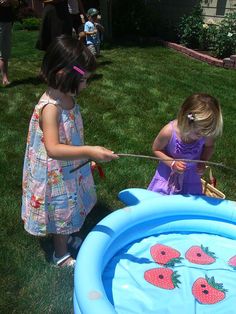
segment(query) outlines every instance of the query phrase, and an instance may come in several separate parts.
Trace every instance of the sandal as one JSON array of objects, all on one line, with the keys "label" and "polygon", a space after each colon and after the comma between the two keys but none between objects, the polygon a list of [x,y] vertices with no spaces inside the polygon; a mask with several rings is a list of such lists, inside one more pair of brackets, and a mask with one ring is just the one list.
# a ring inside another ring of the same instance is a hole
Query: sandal
[{"label": "sandal", "polygon": [[76,236],[70,236],[67,243],[70,249],[74,249],[72,250],[78,251],[78,250],[82,244],[83,241],[80,237]]},{"label": "sandal", "polygon": [[55,251],[53,254],[53,262],[56,266],[61,267],[74,267],[76,261],[73,259],[72,259],[68,262],[66,264],[66,261],[70,258],[72,258],[70,253],[66,253],[65,255],[61,257],[56,257],[55,255]]}]

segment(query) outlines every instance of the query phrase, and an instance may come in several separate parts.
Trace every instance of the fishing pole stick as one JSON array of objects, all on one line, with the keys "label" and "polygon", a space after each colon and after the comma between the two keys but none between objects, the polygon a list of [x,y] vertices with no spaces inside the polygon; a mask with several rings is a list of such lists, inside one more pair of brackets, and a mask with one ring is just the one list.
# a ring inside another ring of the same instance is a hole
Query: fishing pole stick
[{"label": "fishing pole stick", "polygon": [[121,153],[115,153],[120,157],[134,157],[148,159],[162,161],[176,161],[191,162],[208,164],[209,165],[222,167],[232,171],[236,172],[236,169],[225,165],[222,163],[214,162],[210,161],[198,160],[194,159],[189,159],[167,158],[165,159],[152,156],[142,155],[137,154]]},{"label": "fishing pole stick", "polygon": [[[131,157],[147,159],[153,160],[164,161],[178,161],[189,162],[202,163],[214,166],[222,167],[230,170],[236,172],[236,169],[226,166],[222,163],[214,162],[210,161],[198,160],[186,159],[168,158],[165,159],[152,156],[142,155],[137,154],[121,153],[115,153],[120,157]],[[82,164],[71,170],[70,169],[70,173],[72,173],[77,170],[84,166],[88,163],[92,161],[90,160],[88,160]]]}]

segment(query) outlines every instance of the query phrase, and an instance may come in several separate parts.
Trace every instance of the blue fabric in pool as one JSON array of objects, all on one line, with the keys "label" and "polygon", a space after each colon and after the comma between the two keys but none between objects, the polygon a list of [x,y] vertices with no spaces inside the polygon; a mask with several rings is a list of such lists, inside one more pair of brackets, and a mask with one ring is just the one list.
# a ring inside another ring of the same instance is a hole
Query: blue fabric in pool
[{"label": "blue fabric in pool", "polygon": [[118,314],[137,314],[141,313],[156,314],[196,314],[224,314],[236,314],[236,268],[232,267],[236,264],[236,241],[228,238],[202,233],[169,233],[142,239],[123,248],[109,262],[103,273],[103,282],[108,297]]}]

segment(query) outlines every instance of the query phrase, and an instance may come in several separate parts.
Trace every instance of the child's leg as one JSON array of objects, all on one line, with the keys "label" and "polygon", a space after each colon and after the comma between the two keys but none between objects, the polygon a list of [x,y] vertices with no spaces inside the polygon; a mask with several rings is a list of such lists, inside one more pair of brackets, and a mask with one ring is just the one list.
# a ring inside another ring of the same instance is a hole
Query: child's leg
[{"label": "child's leg", "polygon": [[95,45],[96,55],[97,57],[100,56],[100,44],[96,44],[98,45]]},{"label": "child's leg", "polygon": [[[67,235],[53,234],[53,238],[54,246],[55,251],[53,257],[54,263],[58,263],[56,264],[61,267],[68,266],[73,266],[74,262],[75,262],[68,252],[68,247],[67,247],[69,236],[70,235]],[[61,259],[63,261],[60,261],[60,257]],[[63,258],[64,256],[64,260]]]},{"label": "child's leg", "polygon": [[53,234],[53,239],[55,252],[55,256],[57,257],[61,257],[65,255],[68,251],[67,243],[69,238],[69,235]]},{"label": "child's leg", "polygon": [[89,44],[87,47],[91,52],[95,57],[96,55],[96,50],[94,45],[93,44]]},{"label": "child's leg", "polygon": [[11,35],[12,23],[6,23],[2,22],[4,23],[0,23],[0,69],[2,76],[2,83],[3,85],[7,85],[10,83],[8,77],[8,60],[10,56],[11,48]]},{"label": "child's leg", "polygon": [[0,68],[2,76],[2,81],[3,85],[8,85],[10,83],[8,77],[8,61],[4,59],[0,59]]}]

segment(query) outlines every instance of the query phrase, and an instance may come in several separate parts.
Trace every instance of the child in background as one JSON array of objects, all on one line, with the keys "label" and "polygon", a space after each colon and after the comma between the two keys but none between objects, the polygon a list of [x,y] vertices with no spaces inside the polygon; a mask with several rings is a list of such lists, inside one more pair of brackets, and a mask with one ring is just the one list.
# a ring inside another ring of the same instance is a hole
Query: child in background
[{"label": "child in background", "polygon": [[[189,194],[202,195],[202,189],[200,177],[204,173],[205,167],[204,163],[176,161],[173,159],[187,159],[208,161],[211,157],[214,151],[214,146],[215,138],[222,133],[223,124],[221,110],[219,103],[215,98],[207,94],[193,94],[186,99],[181,107],[176,120],[172,121],[162,128],[155,140],[152,148],[155,156],[162,159],[150,184],[148,189],[165,195],[174,194]],[[169,159],[167,162],[165,159]]]},{"label": "child in background", "polygon": [[55,39],[49,47],[44,57],[41,70],[49,89],[41,97],[34,110],[30,123],[24,162],[23,179],[22,215],[26,231],[33,235],[40,236],[52,234],[54,246],[53,262],[59,266],[70,266],[75,263],[68,251],[67,243],[71,234],[80,230],[87,215],[96,203],[96,193],[90,167],[86,165],[74,172],[69,172],[88,159],[96,161],[110,161],[118,157],[111,150],[98,146],[89,146],[84,144],[83,133],[83,126],[79,106],[75,104],[74,96],[84,87],[88,73],[94,70],[96,63],[94,56],[80,41],[69,36],[63,35]]},{"label": "child in background", "polygon": [[86,44],[88,48],[96,57],[100,55],[100,45],[101,41],[100,40],[101,36],[100,34],[105,31],[104,30],[103,26],[99,23],[98,16],[98,10],[94,8],[90,8],[87,13],[88,21],[85,23],[84,28],[84,32],[86,36]]}]

